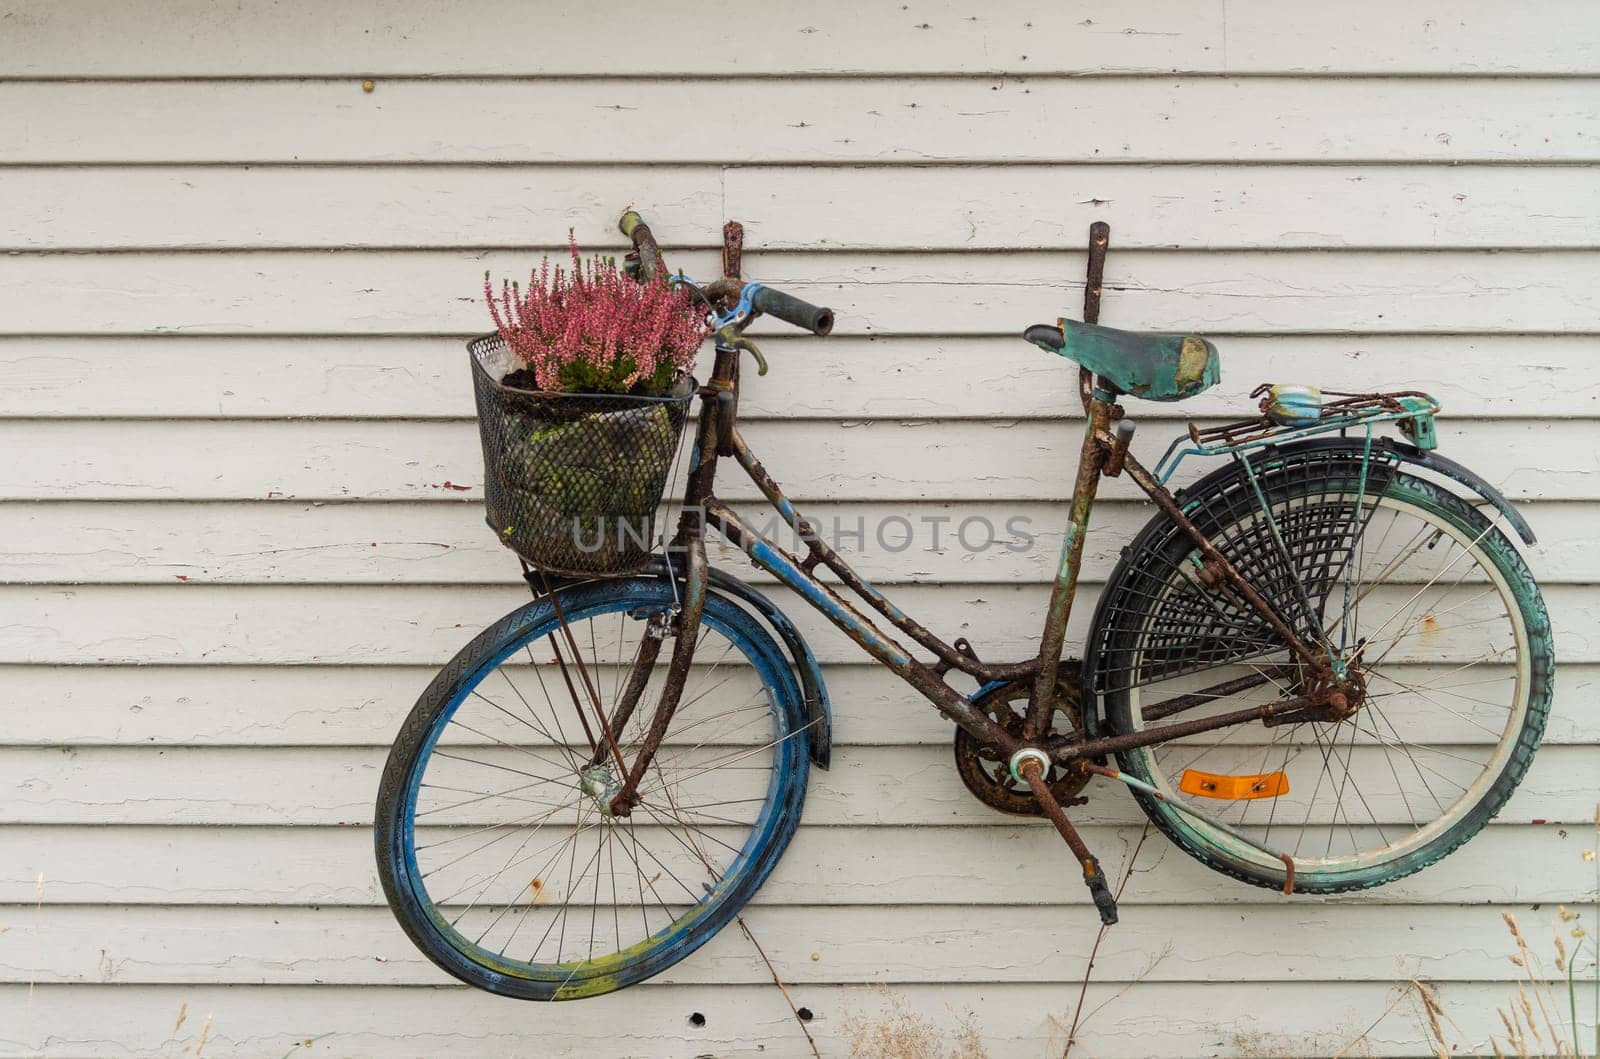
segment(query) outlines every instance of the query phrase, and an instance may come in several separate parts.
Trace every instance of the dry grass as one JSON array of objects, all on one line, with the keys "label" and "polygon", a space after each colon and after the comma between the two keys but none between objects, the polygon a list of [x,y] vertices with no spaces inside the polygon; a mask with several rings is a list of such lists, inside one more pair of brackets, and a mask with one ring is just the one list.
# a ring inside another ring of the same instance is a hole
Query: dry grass
[{"label": "dry grass", "polygon": [[[43,1054],[43,1048],[34,1048],[34,1004],[40,958],[40,932],[43,916],[43,900],[45,892],[45,874],[41,872],[37,875],[31,928],[33,956],[29,974],[23,1018],[23,1042],[28,1054]],[[197,1039],[187,1042],[179,1036],[189,1017],[188,1002],[182,1002],[179,1007],[167,1046],[162,1054],[201,1059],[211,1034],[214,1016],[208,1013],[199,1029]]]},{"label": "dry grass", "polygon": [[[1552,930],[1552,973],[1525,935],[1515,914],[1501,912],[1515,950],[1507,958],[1520,972],[1514,992],[1495,1012],[1503,1034],[1491,1034],[1487,1045],[1498,1059],[1597,1059],[1600,1055],[1600,952],[1592,929],[1600,917],[1600,856],[1594,848],[1582,850],[1581,859],[1595,865],[1595,884],[1587,927],[1584,914],[1564,906],[1558,907]],[[1406,993],[1419,1003],[1423,1038],[1440,1059],[1463,1054],[1460,1038],[1464,1036],[1431,985],[1413,978]],[[1396,1001],[1363,1033],[1340,1050],[1341,1056],[1368,1044],[1367,1037],[1398,1005]],[[1600,807],[1596,807],[1595,834],[1600,840]],[[1588,1018],[1580,1022],[1580,1009],[1588,1007]]]},{"label": "dry grass", "polygon": [[[1561,935],[1563,926],[1557,925],[1554,935],[1554,975],[1547,973],[1544,963],[1527,940],[1516,917],[1511,912],[1501,912],[1516,949],[1507,959],[1523,973],[1515,984],[1515,993],[1496,1012],[1504,1035],[1491,1035],[1488,1044],[1495,1056],[1523,1059],[1592,1059],[1596,1054],[1584,1031],[1591,1029],[1600,1034],[1600,1028],[1578,1023],[1579,989],[1591,983],[1600,991],[1600,974],[1593,957],[1593,945],[1583,943],[1588,933],[1581,925],[1572,929],[1579,944],[1569,950]],[[1411,982],[1423,1007],[1428,1041],[1441,1059],[1460,1054],[1458,1040],[1462,1035],[1430,986],[1416,979]],[[1580,918],[1563,907],[1558,914],[1558,923],[1569,924]],[[1588,959],[1588,982],[1579,977],[1578,960]]]},{"label": "dry grass", "polygon": [[[1553,975],[1523,934],[1516,916],[1507,911],[1501,914],[1517,949],[1508,958],[1522,973],[1512,1000],[1496,1010],[1505,1033],[1503,1041],[1491,1035],[1490,1042],[1496,1056],[1579,1058],[1600,1056],[1600,953],[1590,929],[1600,917],[1600,861],[1593,847],[1580,854],[1585,862],[1595,864],[1595,880],[1589,928],[1583,924],[1583,914],[1561,905],[1552,928]],[[1580,990],[1589,994],[1591,1022],[1579,1023]],[[1443,1036],[1434,1026],[1434,1040],[1439,1043],[1441,1056],[1449,1056]],[[1595,834],[1600,840],[1600,807],[1596,807]]]},{"label": "dry grass", "polygon": [[973,1012],[968,1011],[957,1015],[955,1029],[948,1035],[928,1018],[912,1009],[904,996],[881,990],[882,1005],[876,1013],[868,1015],[847,1010],[842,1019],[843,1028],[850,1041],[849,1059],[990,1059],[975,1025]]}]

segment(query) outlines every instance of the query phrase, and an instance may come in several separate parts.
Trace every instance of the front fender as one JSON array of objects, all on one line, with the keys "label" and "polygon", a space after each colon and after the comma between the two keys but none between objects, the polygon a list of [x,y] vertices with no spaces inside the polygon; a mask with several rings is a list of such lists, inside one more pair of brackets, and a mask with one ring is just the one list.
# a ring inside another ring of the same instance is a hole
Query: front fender
[{"label": "front fender", "polygon": [[[716,567],[709,568],[710,587],[744,604],[768,625],[783,643],[798,674],[804,697],[808,722],[812,725],[808,742],[810,759],[819,769],[828,770],[831,762],[831,705],[819,662],[796,626],[774,602],[740,579]],[[659,576],[669,576],[666,561],[656,557],[644,571]]]}]

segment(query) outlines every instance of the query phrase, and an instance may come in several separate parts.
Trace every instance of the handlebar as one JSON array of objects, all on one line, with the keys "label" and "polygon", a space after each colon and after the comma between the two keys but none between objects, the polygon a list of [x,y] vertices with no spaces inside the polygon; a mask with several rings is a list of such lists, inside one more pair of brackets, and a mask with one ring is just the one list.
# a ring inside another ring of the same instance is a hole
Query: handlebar
[{"label": "handlebar", "polygon": [[[751,295],[750,304],[753,309],[821,336],[829,335],[835,322],[832,309],[813,305],[801,299],[764,285],[755,285],[757,289]],[[633,242],[639,262],[641,278],[648,280],[657,275],[665,275],[667,271],[660,249],[647,225],[636,211],[630,210],[623,213],[619,221],[619,230]],[[707,293],[731,294],[731,301],[737,301],[744,285],[736,279],[729,278],[707,286]]]},{"label": "handlebar", "polygon": [[803,300],[773,288],[763,286],[751,297],[754,309],[821,336],[831,333],[834,323],[833,311],[829,308],[815,306]]},{"label": "handlebar", "polygon": [[619,230],[632,241],[638,256],[642,279],[648,280],[659,274],[664,275],[667,271],[659,248],[648,226],[636,211],[629,210],[623,213],[619,221]]}]

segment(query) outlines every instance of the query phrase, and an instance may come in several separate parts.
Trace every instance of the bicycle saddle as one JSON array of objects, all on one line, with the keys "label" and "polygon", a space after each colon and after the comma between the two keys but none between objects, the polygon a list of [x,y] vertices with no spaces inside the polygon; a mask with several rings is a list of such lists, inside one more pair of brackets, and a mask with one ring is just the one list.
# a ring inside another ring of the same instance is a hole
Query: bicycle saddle
[{"label": "bicycle saddle", "polygon": [[1062,319],[1057,326],[1033,325],[1024,330],[1023,337],[1032,344],[1077,362],[1120,392],[1148,400],[1174,401],[1193,396],[1218,383],[1220,374],[1217,349],[1203,337],[1176,333],[1132,332]]}]

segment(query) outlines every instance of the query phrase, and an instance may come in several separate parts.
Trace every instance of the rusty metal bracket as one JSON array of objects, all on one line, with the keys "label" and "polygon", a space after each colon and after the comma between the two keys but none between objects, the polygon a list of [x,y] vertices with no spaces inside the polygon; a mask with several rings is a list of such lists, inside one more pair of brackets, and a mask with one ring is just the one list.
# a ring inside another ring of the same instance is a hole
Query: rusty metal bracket
[{"label": "rusty metal bracket", "polygon": [[1114,417],[1113,430],[1113,438],[1107,458],[1102,468],[1102,473],[1108,477],[1117,477],[1121,475],[1129,448],[1136,429],[1136,424],[1132,419]]},{"label": "rusty metal bracket", "polygon": [[[1082,321],[1089,324],[1097,324],[1099,320],[1105,261],[1109,244],[1110,226],[1105,222],[1095,222],[1090,225]],[[1080,398],[1087,415],[1094,388],[1094,375],[1086,368],[1080,368],[1079,375]]]},{"label": "rusty metal bracket", "polygon": [[1093,324],[1098,323],[1103,284],[1104,266],[1109,243],[1110,227],[1106,222],[1098,221],[1091,224],[1084,302],[1083,322]]},{"label": "rusty metal bracket", "polygon": [[744,230],[741,223],[729,219],[723,227],[722,268],[724,277],[739,279],[742,274],[742,256],[744,237]]}]

